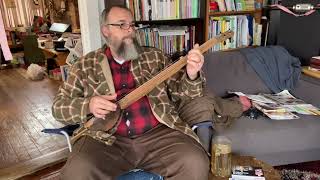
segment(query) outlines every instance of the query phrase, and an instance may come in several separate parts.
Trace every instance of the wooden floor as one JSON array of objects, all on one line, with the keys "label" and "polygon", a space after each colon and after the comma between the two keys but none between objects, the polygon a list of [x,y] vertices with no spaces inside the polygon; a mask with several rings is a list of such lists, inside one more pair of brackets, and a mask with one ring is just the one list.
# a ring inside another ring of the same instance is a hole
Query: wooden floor
[{"label": "wooden floor", "polygon": [[52,101],[57,91],[58,87],[61,82],[47,79],[40,81],[31,81],[25,78],[25,69],[10,69],[6,70],[0,70],[0,157],[0,179],[15,179],[31,173],[48,166],[53,163],[60,162],[65,158],[67,154],[66,143],[64,137],[59,135],[53,135],[45,134],[40,131],[44,128],[54,128],[61,127],[62,124],[54,120],[51,114]]}]

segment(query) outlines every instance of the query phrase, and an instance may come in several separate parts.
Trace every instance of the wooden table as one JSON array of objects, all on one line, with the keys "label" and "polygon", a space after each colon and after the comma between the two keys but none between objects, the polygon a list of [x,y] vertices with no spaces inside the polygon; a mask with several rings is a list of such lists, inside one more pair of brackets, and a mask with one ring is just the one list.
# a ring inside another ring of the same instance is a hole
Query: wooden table
[{"label": "wooden table", "polygon": [[[281,176],[280,176],[279,172],[270,165],[262,161],[250,156],[245,156],[233,155],[232,158],[232,166],[236,165],[240,165],[245,166],[245,165],[250,166],[262,167],[265,177],[266,180],[281,180]],[[228,180],[228,178],[225,178],[214,176],[210,173],[209,178],[209,180]]]},{"label": "wooden table", "polygon": [[61,66],[66,64],[66,60],[69,53],[70,52],[59,52],[53,49],[47,49],[43,47],[39,47],[43,52],[46,58],[46,59],[51,58],[52,58],[56,59],[57,65],[60,66]]}]

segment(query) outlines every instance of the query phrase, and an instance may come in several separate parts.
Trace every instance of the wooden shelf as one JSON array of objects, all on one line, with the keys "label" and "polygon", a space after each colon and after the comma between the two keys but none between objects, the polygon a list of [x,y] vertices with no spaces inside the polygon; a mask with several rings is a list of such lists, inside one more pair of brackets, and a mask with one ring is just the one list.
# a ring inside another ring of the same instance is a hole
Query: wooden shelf
[{"label": "wooden shelf", "polygon": [[143,21],[135,21],[136,24],[157,24],[161,25],[168,24],[177,25],[181,25],[183,23],[194,24],[198,22],[198,21],[202,21],[202,19],[200,18],[190,18],[186,19],[175,19],[159,20]]},{"label": "wooden shelf", "polygon": [[[205,40],[208,40],[209,36],[209,24],[212,16],[213,17],[225,16],[242,15],[251,15],[255,19],[255,23],[256,23],[260,24],[261,20],[262,12],[263,12],[261,8],[253,10],[235,11],[214,12],[210,12],[210,4],[211,0],[206,0],[206,11],[204,23],[205,36]],[[263,2],[263,0],[255,0],[255,2],[259,2],[261,5]]]},{"label": "wooden shelf", "polygon": [[260,13],[263,11],[260,9],[256,9],[258,10],[241,11],[233,11],[217,12],[211,12],[210,11],[209,16],[225,16],[234,15],[238,15],[251,14]]}]

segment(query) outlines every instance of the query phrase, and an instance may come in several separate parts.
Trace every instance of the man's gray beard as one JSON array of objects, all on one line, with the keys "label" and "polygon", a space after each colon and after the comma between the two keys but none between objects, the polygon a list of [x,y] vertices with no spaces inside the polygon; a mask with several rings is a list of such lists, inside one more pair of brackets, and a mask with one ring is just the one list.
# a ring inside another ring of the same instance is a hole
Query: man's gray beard
[{"label": "man's gray beard", "polygon": [[132,38],[132,43],[130,44],[126,44],[126,43],[122,41],[118,49],[117,50],[117,55],[121,57],[126,60],[130,60],[137,59],[139,55],[140,52],[141,54],[141,48],[136,38]]},{"label": "man's gray beard", "polygon": [[[121,43],[117,49],[115,50],[117,55],[127,61],[128,60],[130,60],[137,59],[139,55],[142,51],[141,47],[138,42],[136,38],[134,36],[132,39],[132,43],[130,44],[126,44],[122,39]],[[110,39],[106,38],[105,37],[106,42],[109,47],[112,46],[113,42],[110,42]]]}]

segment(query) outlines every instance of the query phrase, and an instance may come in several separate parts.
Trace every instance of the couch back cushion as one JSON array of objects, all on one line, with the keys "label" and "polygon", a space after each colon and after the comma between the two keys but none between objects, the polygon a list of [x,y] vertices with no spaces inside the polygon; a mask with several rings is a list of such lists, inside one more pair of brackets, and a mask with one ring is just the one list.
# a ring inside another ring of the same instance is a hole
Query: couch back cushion
[{"label": "couch back cushion", "polygon": [[269,89],[259,77],[256,73],[247,62],[244,56],[238,51],[229,51],[227,52],[217,52],[207,53],[205,56],[205,63],[203,68],[207,81],[207,86],[209,90],[219,96],[225,96],[228,91],[239,91],[245,93],[251,94],[264,93],[272,93]]}]

